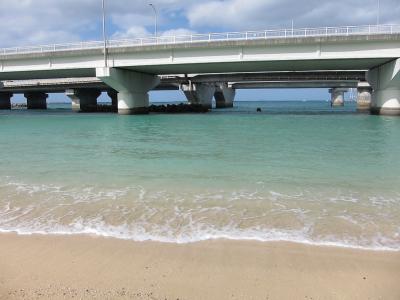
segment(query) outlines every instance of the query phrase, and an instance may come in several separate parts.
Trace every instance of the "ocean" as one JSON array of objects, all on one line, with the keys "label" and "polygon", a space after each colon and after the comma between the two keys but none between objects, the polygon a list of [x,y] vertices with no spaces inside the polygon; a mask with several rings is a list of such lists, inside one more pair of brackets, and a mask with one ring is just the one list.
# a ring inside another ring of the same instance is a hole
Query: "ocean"
[{"label": "ocean", "polygon": [[[328,102],[309,101],[301,102],[236,102],[233,109],[215,110],[207,114],[124,116],[103,113],[87,114],[70,112],[70,104],[50,104],[48,111],[0,111],[0,232],[16,232],[20,234],[87,234],[141,241],[155,241],[173,243],[188,243],[212,239],[224,239],[270,241],[287,241],[318,245],[336,246],[377,250],[400,251],[400,118],[358,114],[354,103],[348,103],[342,108],[331,108]],[[261,113],[256,112],[257,107],[263,108]]]}]

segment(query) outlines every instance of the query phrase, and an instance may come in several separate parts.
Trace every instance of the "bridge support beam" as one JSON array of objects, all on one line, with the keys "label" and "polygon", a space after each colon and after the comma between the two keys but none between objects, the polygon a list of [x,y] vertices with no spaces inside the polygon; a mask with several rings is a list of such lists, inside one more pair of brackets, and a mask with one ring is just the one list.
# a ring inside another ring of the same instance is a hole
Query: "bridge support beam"
[{"label": "bridge support beam", "polygon": [[383,115],[400,115],[400,58],[379,67],[373,69],[368,72],[368,80],[374,90],[372,95],[371,112],[372,114]]},{"label": "bridge support beam", "polygon": [[333,88],[328,91],[331,93],[331,106],[335,106],[336,107],[340,106],[344,106],[344,93],[348,91],[348,89],[342,88]]},{"label": "bridge support beam", "polygon": [[372,95],[372,88],[368,82],[361,82],[358,84],[357,93],[357,111],[360,112],[370,112],[371,107]]},{"label": "bridge support beam", "polygon": [[24,94],[24,95],[27,101],[27,109],[34,109],[34,110],[38,109],[43,110],[47,109],[47,102],[48,94],[43,92],[28,92]]},{"label": "bridge support beam", "polygon": [[149,113],[149,97],[148,92],[160,83],[159,77],[155,75],[142,73],[123,69],[111,68],[97,68],[96,72],[96,76],[109,86],[118,92],[118,113],[123,115],[138,114],[145,114]]},{"label": "bridge support beam", "polygon": [[0,92],[0,110],[10,110],[11,108],[11,99],[13,95],[12,93],[6,92]]},{"label": "bridge support beam", "polygon": [[224,83],[217,86],[215,91],[214,96],[216,103],[216,108],[229,108],[233,107],[233,103],[236,93],[235,89],[232,88],[227,85],[229,84]]},{"label": "bridge support beam", "polygon": [[190,104],[199,104],[206,108],[211,109],[212,107],[212,102],[215,91],[216,90],[215,85],[210,84],[198,83],[192,84],[194,83],[191,83],[187,84],[182,84],[181,88]]},{"label": "bridge support beam", "polygon": [[72,110],[76,112],[96,112],[97,110],[97,99],[100,95],[102,93],[98,90],[94,89],[74,89],[72,90],[68,90],[66,91],[66,95],[71,99],[72,103]]}]

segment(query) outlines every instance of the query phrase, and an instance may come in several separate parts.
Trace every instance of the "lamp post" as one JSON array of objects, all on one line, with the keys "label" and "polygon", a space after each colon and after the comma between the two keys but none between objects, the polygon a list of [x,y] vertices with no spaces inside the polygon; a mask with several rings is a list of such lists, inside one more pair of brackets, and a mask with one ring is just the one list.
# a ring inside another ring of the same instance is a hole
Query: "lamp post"
[{"label": "lamp post", "polygon": [[150,3],[149,6],[151,6],[154,12],[155,18],[154,31],[154,35],[157,40],[158,32],[158,15],[157,10],[154,4]]},{"label": "lamp post", "polygon": [[292,18],[291,25],[292,37],[294,34],[294,21]]},{"label": "lamp post", "polygon": [[108,66],[107,57],[107,44],[106,27],[106,19],[105,4],[105,0],[102,0],[102,26],[104,45],[104,50],[103,48],[104,54],[104,64],[106,68]]},{"label": "lamp post", "polygon": [[380,0],[378,0],[377,3],[377,24],[379,27],[380,23]]}]

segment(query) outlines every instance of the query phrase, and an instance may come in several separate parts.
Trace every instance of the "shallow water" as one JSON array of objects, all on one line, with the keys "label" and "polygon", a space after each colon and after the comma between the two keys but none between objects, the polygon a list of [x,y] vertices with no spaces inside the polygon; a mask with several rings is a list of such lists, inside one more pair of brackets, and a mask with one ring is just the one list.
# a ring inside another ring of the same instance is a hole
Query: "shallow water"
[{"label": "shallow water", "polygon": [[[204,115],[187,114],[183,115],[120,116],[113,114],[74,114],[64,105],[54,105],[46,112],[18,111],[0,112],[0,231],[16,231],[20,233],[57,233],[70,234],[89,233],[141,241],[148,240],[185,243],[214,238],[249,239],[265,241],[280,240],[383,250],[400,250],[400,118],[356,114],[354,104],[333,110],[327,102],[237,102],[235,108],[217,111]],[[257,107],[262,107],[263,113],[255,113]]]}]

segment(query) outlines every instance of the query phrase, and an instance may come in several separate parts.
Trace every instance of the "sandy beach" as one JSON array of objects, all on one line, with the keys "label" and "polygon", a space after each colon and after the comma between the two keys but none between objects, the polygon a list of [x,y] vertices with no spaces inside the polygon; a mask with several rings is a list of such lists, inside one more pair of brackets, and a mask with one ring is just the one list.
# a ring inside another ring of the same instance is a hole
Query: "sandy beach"
[{"label": "sandy beach", "polygon": [[400,300],[400,252],[379,252],[328,247],[320,247],[278,242],[270,243],[227,241],[212,241],[182,245],[145,242],[139,243],[115,239],[81,236],[19,236],[12,234],[1,234],[0,239],[0,299],[181,299],[391,299]]}]

